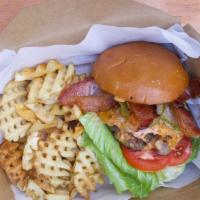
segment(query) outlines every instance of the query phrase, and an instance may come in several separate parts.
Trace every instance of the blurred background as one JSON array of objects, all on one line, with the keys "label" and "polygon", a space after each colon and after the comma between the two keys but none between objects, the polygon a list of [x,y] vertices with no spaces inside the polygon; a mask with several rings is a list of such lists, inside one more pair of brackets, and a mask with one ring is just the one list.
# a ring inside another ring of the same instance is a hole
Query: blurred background
[{"label": "blurred background", "polygon": [[[200,0],[135,0],[137,1],[146,4],[164,11],[180,18],[183,24],[185,24],[190,23],[199,33],[200,31]],[[2,31],[18,12],[25,7],[34,5],[42,3],[49,0],[0,0],[0,31]],[[80,0],[80,4],[81,4],[85,1],[84,0]],[[59,3],[59,0],[56,1]],[[113,4],[115,1],[113,0]]]}]

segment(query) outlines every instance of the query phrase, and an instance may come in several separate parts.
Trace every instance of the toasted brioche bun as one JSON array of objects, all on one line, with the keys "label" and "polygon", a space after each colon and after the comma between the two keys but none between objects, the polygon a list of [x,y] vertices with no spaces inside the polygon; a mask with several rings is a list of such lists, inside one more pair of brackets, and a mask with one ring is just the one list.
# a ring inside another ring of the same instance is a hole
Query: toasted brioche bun
[{"label": "toasted brioche bun", "polygon": [[93,76],[96,81],[101,87],[104,90],[118,97],[125,99],[126,101],[143,104],[148,104],[150,105],[171,102],[178,98],[183,92],[188,85],[189,80],[188,75],[184,69],[178,57],[173,53],[161,45],[145,42],[134,42],[113,47],[102,53],[97,59],[93,66]]}]

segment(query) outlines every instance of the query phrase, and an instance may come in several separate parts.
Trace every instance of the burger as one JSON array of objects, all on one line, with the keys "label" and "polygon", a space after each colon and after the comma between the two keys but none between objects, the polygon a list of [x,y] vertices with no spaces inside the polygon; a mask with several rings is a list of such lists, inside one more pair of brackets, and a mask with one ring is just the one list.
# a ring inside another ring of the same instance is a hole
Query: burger
[{"label": "burger", "polygon": [[84,128],[84,134],[82,140],[82,145],[93,151],[104,172],[109,178],[111,182],[119,193],[129,191],[135,197],[144,198],[154,189],[174,179],[183,172],[186,165],[196,157],[200,148],[200,130],[195,121],[186,103],[187,99],[199,97],[200,93],[200,80],[196,78],[189,79],[188,73],[185,70],[178,56],[163,46],[158,44],[145,42],[134,42],[112,47],[105,51],[98,57],[93,65],[91,77],[65,88],[62,92],[59,99],[60,103],[64,105],[72,105],[76,104],[83,110],[84,114],[79,120]]}]

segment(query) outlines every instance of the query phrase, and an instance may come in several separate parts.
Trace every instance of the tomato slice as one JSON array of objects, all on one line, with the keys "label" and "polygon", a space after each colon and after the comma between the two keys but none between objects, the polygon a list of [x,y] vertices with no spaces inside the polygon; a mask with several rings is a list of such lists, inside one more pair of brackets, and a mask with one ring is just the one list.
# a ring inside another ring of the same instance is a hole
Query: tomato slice
[{"label": "tomato slice", "polygon": [[176,166],[182,164],[187,161],[191,154],[191,149],[192,145],[191,144],[191,140],[188,138],[183,138],[177,145],[175,149],[168,155],[163,156],[158,154],[156,151],[134,151],[124,146],[121,146],[123,154],[129,164],[135,168],[148,172],[155,172],[163,169],[168,166]]},{"label": "tomato slice", "polygon": [[170,153],[169,166],[174,166],[182,164],[187,161],[191,154],[191,150],[192,146],[191,141],[189,138],[183,138],[177,145],[175,149],[176,150],[174,150]]},{"label": "tomato slice", "polygon": [[149,172],[153,172],[158,171],[164,169],[168,164],[170,156],[162,156],[158,154],[154,151],[134,151],[126,147],[122,146],[122,149],[124,156],[129,164],[135,168],[139,169],[143,171]]}]

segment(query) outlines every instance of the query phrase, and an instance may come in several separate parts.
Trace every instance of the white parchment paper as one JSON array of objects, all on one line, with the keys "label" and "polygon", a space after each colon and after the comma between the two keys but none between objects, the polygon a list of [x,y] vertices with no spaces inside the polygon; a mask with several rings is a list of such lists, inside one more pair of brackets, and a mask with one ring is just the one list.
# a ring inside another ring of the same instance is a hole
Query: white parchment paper
[{"label": "white parchment paper", "polygon": [[[84,40],[78,44],[74,45],[56,45],[44,47],[27,47],[19,49],[17,52],[10,50],[4,50],[0,52],[0,93],[3,93],[3,89],[6,83],[13,78],[14,72],[26,67],[30,67],[49,60],[52,59],[56,59],[65,64],[73,63],[78,66],[78,73],[89,71],[91,64],[101,52],[108,48],[118,44],[120,44],[132,41],[146,41],[165,44],[164,45],[177,53],[182,61],[186,61],[187,57],[198,58],[200,55],[200,43],[187,35],[180,25],[175,25],[166,30],[156,27],[137,28],[125,27],[118,27],[101,25],[97,24],[97,25],[92,26]],[[179,188],[184,186],[192,182],[200,177],[200,155],[194,162],[188,165],[184,173],[175,180],[165,185],[166,187]],[[117,195],[114,189],[110,183],[106,180],[106,184],[97,192],[92,194],[92,198],[97,200],[104,199],[127,200],[130,194]],[[188,102],[200,126],[200,99],[196,99]],[[17,200],[29,200],[23,194],[13,187],[14,192]],[[0,141],[2,141],[2,137],[0,134]]]}]

